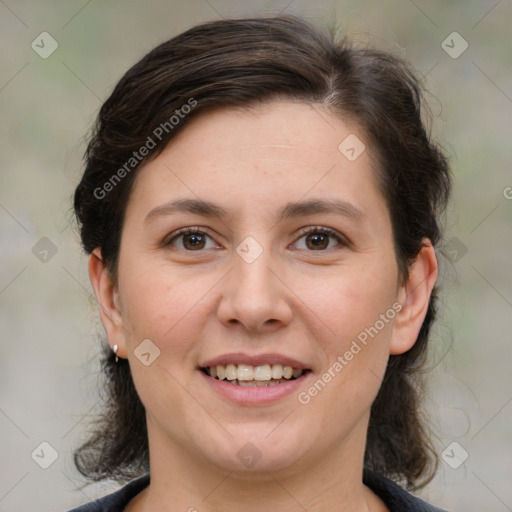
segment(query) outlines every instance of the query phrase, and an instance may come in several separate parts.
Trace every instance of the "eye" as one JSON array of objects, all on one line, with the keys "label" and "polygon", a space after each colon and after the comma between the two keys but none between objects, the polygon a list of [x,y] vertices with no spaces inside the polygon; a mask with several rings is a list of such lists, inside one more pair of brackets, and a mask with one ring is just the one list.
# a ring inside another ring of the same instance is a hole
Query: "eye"
[{"label": "eye", "polygon": [[[302,235],[294,245],[299,245],[298,249],[303,250],[322,251],[328,249],[332,249],[333,247],[340,246],[344,247],[348,245],[348,243],[344,238],[344,237],[332,229],[318,226],[305,228],[299,233]],[[305,243],[300,246],[299,241],[304,238]],[[333,244],[331,242],[333,238],[337,242]]]},{"label": "eye", "polygon": [[[318,226],[305,228],[300,231],[300,237],[295,244],[295,249],[321,252],[339,246],[344,247],[349,245],[348,241],[341,235],[332,229]],[[177,231],[169,236],[164,243],[164,246],[172,246],[176,248],[190,252],[199,252],[205,249],[213,249],[218,247],[209,235],[198,227],[187,227]],[[300,244],[302,239],[304,239],[304,243]],[[208,241],[210,241],[210,245],[208,247]]]},{"label": "eye", "polygon": [[[211,249],[217,247],[210,236],[199,228],[197,227],[188,227],[179,230],[168,237],[164,244],[166,246],[173,246],[177,248],[192,252],[193,251],[200,251],[203,249]],[[207,241],[209,240],[213,242],[213,246],[207,247]]]}]

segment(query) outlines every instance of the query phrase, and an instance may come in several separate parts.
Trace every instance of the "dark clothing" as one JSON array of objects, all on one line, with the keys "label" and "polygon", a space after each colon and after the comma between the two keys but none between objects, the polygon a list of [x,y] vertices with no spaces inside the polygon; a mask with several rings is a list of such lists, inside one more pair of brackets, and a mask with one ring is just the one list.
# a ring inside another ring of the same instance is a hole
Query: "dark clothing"
[{"label": "dark clothing", "polygon": [[[363,481],[386,505],[391,512],[443,512],[443,509],[435,507],[414,496],[403,489],[394,482],[376,473],[365,471]],[[131,500],[139,493],[149,485],[149,474],[148,474],[129,483],[117,491],[102,498],[78,507],[68,512],[122,512]]]}]

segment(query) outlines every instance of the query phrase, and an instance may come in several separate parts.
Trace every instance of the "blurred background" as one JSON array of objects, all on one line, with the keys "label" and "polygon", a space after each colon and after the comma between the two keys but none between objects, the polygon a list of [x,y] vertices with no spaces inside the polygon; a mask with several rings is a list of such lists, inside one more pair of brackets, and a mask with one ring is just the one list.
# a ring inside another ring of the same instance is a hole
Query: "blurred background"
[{"label": "blurred background", "polygon": [[117,488],[109,483],[79,488],[84,482],[72,464],[72,451],[86,435],[88,423],[98,406],[98,337],[103,334],[89,284],[86,259],[81,250],[71,211],[71,196],[80,176],[84,144],[99,108],[123,73],[154,46],[197,23],[226,17],[286,13],[300,15],[323,27],[335,25],[351,38],[404,55],[424,77],[432,96],[433,131],[450,155],[455,179],[455,194],[448,213],[446,239],[439,252],[451,255],[454,264],[444,266],[442,313],[433,336],[428,405],[438,437],[441,464],[437,476],[419,495],[452,511],[512,511],[512,340],[512,192],[511,151],[512,83],[511,1],[344,0],[288,0],[263,2],[214,0],[166,1],[28,1],[0,0],[0,337],[0,512],[64,510]]}]

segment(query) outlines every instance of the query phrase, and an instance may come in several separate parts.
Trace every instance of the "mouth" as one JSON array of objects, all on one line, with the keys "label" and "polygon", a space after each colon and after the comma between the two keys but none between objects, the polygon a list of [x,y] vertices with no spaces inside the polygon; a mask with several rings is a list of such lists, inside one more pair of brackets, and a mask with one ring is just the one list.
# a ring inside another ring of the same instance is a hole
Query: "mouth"
[{"label": "mouth", "polygon": [[201,367],[200,370],[207,376],[219,381],[224,381],[229,384],[242,387],[263,387],[274,386],[296,380],[304,376],[312,370],[277,364],[252,365],[246,364],[231,364],[226,365],[220,364],[211,366]]}]

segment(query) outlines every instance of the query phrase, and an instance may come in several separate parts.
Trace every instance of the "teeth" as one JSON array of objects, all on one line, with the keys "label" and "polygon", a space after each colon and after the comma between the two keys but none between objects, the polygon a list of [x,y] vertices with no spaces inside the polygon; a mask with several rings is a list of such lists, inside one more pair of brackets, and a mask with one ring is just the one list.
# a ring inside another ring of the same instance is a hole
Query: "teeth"
[{"label": "teeth", "polygon": [[244,387],[264,387],[276,385],[288,381],[285,379],[278,379],[280,380],[258,381],[240,381],[238,380],[228,381],[230,384],[239,386]]},{"label": "teeth", "polygon": [[225,368],[225,376],[227,380],[236,380],[237,378],[237,367],[233,364],[227,364]]},{"label": "teeth", "polygon": [[253,381],[228,381],[232,384],[238,385],[242,387],[256,387],[267,386],[267,382]]},{"label": "teeth", "polygon": [[262,366],[258,366],[254,367],[254,380],[259,381],[268,381],[272,378],[272,374],[270,365],[260,365]]},{"label": "teeth", "polygon": [[252,381],[253,379],[254,371],[252,366],[243,364],[238,365],[238,366],[236,374],[239,381]]},{"label": "teeth", "polygon": [[302,373],[302,370],[298,369],[293,369],[293,377],[295,378],[299,377]]},{"label": "teeth", "polygon": [[272,366],[272,378],[275,379],[281,379],[283,376],[283,366],[279,364]]},{"label": "teeth", "polygon": [[257,366],[242,364],[236,365],[232,363],[227,365],[217,365],[212,367],[208,367],[207,371],[210,376],[219,380],[236,381],[240,386],[269,385],[273,385],[294,378],[300,377],[305,371],[301,369],[296,369],[289,366],[283,366],[279,364],[271,365],[268,364]]}]

